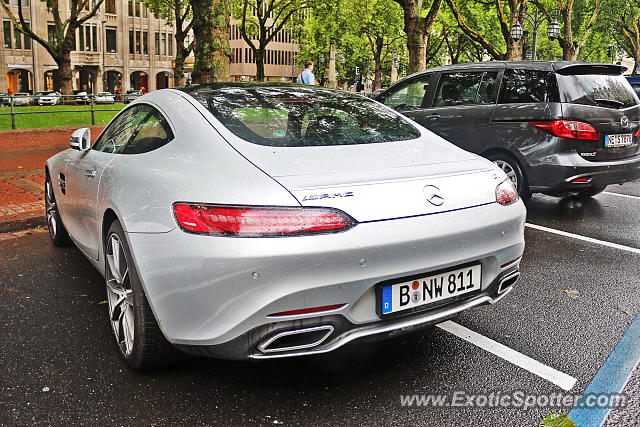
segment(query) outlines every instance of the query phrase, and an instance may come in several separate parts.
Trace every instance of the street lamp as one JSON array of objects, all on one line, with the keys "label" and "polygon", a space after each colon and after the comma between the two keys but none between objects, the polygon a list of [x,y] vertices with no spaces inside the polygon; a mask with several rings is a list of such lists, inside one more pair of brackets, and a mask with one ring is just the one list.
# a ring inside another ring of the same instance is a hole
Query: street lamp
[{"label": "street lamp", "polygon": [[[537,36],[538,28],[544,21],[544,17],[539,16],[539,9],[536,5],[535,13],[531,14],[525,11],[521,13],[516,11],[516,21],[510,30],[510,37],[517,42],[521,39],[524,33],[523,27],[519,22],[521,18],[529,23],[533,28],[532,55],[532,60],[536,60]],[[553,21],[549,23],[547,30],[547,35],[552,41],[558,38],[560,34],[560,25],[557,18],[560,9],[556,8],[550,11],[549,14],[553,13],[554,17]]]}]

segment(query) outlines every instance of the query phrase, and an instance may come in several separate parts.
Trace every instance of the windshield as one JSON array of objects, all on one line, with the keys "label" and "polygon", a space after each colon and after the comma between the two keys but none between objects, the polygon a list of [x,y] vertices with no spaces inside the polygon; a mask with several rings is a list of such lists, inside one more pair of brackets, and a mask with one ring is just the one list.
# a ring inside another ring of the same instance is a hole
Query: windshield
[{"label": "windshield", "polygon": [[362,97],[339,91],[298,87],[276,87],[262,86],[214,88],[207,86],[202,86],[187,91],[207,108],[223,125],[240,138],[261,145],[287,147],[362,144],[409,140],[420,137],[420,131],[398,115],[378,103]]},{"label": "windshield", "polygon": [[633,106],[638,104],[638,99],[627,80],[623,76],[603,75],[569,75],[567,76],[558,74],[557,77],[562,101],[571,103],[618,108],[624,108]]}]

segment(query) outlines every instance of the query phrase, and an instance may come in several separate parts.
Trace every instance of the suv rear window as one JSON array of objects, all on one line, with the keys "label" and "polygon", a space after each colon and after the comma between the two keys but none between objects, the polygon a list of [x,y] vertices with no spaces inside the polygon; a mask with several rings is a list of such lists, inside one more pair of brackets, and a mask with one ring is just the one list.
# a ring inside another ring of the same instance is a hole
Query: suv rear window
[{"label": "suv rear window", "polygon": [[337,91],[299,87],[231,87],[215,89],[205,86],[188,92],[201,103],[226,127],[237,136],[247,141],[262,145],[288,147],[341,145],[379,143],[414,139],[420,137],[420,131],[398,115],[379,104],[363,97]]},{"label": "suv rear window", "polygon": [[503,76],[498,102],[499,104],[519,103],[559,102],[557,84],[554,73],[548,71],[536,70],[506,69]]},{"label": "suv rear window", "polygon": [[624,76],[616,75],[588,74],[582,75],[557,75],[562,101],[570,103],[617,108],[624,108],[633,106],[638,104],[638,100],[632,88]]}]

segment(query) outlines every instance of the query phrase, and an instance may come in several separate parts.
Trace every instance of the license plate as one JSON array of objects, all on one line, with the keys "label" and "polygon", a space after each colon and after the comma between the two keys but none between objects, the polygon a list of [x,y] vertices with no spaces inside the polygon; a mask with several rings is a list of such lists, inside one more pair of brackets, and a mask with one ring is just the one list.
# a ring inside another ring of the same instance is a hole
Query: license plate
[{"label": "license plate", "polygon": [[447,271],[393,284],[383,286],[381,292],[381,314],[387,315],[441,301],[481,289],[481,264],[477,264],[466,267]]},{"label": "license plate", "polygon": [[605,140],[604,145],[609,148],[616,147],[628,146],[633,144],[632,134],[614,134],[612,135],[605,135]]}]

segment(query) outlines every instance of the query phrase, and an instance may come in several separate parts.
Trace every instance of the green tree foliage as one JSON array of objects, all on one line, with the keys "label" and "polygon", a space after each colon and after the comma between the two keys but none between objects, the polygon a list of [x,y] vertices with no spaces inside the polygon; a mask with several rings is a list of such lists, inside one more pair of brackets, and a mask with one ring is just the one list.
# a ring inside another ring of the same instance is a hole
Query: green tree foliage
[{"label": "green tree foliage", "polygon": [[519,59],[518,42],[511,38],[510,29],[516,21],[516,14],[526,9],[527,0],[509,0],[505,1],[499,0],[492,1],[474,0],[446,0],[449,9],[455,18],[460,29],[472,40],[480,45],[491,58],[498,60],[512,60]]},{"label": "green tree foliage", "polygon": [[189,45],[185,45],[185,40],[192,27],[192,19],[191,6],[188,0],[143,0],[143,3],[149,8],[153,15],[157,18],[165,19],[169,25],[175,22],[176,29],[175,36],[177,49],[173,68],[175,85],[181,87],[184,83],[184,62],[193,49],[194,42],[192,41]]},{"label": "green tree foliage", "polygon": [[233,17],[240,20],[238,28],[242,37],[252,50],[256,65],[256,81],[263,81],[265,76],[264,71],[264,64],[267,46],[275,38],[278,33],[284,29],[294,32],[302,24],[304,17],[303,11],[309,7],[309,1],[305,0],[231,0]]},{"label": "green tree foliage", "polygon": [[626,54],[634,60],[634,68],[631,73],[636,76],[640,67],[640,1],[636,0],[627,0],[623,2],[623,7],[618,10],[623,12],[618,14],[618,18],[615,24],[615,31],[613,35],[618,46],[622,48]]},{"label": "green tree foliage", "polygon": [[195,60],[192,78],[194,83],[203,83],[215,81],[229,81],[229,67],[232,56],[229,45],[230,19],[230,7],[229,0],[189,0],[192,10],[193,17],[192,24],[195,40],[194,52]]},{"label": "green tree foliage", "polygon": [[53,20],[54,32],[46,35],[38,34],[31,29],[24,19],[22,6],[18,8],[18,17],[14,15],[9,6],[9,2],[0,1],[2,7],[11,20],[16,30],[30,37],[44,47],[59,67],[54,74],[54,88],[64,94],[72,94],[72,76],[70,52],[75,49],[75,37],[76,29],[95,15],[104,0],[97,0],[90,9],[88,0],[69,0],[69,16],[61,16],[61,8],[58,0],[44,0]]}]

